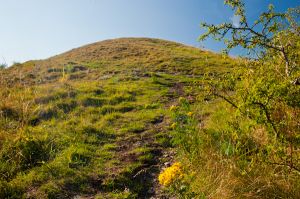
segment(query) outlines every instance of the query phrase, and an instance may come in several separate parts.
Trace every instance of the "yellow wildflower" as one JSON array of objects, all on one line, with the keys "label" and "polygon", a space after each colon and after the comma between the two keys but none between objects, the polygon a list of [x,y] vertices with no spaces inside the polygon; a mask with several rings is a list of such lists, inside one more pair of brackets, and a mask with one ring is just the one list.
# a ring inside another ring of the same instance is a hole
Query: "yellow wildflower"
[{"label": "yellow wildflower", "polygon": [[193,112],[189,112],[186,114],[190,117],[193,116],[194,113]]},{"label": "yellow wildflower", "polygon": [[177,107],[174,105],[173,105],[170,107],[170,111],[172,111],[176,110]]},{"label": "yellow wildflower", "polygon": [[172,123],[171,128],[175,129],[174,128],[176,127],[176,123]]},{"label": "yellow wildflower", "polygon": [[160,174],[158,178],[160,184],[164,186],[168,186],[176,180],[181,178],[183,175],[181,163],[177,162],[178,163],[175,163],[171,166],[167,168],[161,173]]},{"label": "yellow wildflower", "polygon": [[233,140],[237,140],[238,139],[238,135],[235,131],[233,134],[232,132],[232,138]]}]

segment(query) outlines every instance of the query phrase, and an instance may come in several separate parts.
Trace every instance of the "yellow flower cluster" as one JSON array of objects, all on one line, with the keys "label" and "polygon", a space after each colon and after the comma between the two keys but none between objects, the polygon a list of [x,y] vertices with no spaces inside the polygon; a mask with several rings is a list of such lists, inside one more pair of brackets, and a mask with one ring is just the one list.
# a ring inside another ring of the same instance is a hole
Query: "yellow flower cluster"
[{"label": "yellow flower cluster", "polygon": [[181,163],[177,162],[178,163],[175,163],[171,166],[167,168],[161,173],[160,174],[158,178],[160,184],[164,186],[168,186],[177,179],[180,179],[183,175]]}]

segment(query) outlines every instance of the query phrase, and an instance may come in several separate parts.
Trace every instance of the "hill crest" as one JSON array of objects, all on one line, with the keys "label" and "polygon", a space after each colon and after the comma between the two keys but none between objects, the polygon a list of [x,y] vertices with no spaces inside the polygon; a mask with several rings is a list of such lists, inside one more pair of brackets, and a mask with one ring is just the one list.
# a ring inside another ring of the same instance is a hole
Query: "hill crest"
[{"label": "hill crest", "polygon": [[123,73],[130,74],[138,71],[142,73],[153,72],[166,72],[172,74],[201,75],[208,72],[222,72],[227,70],[234,65],[234,60],[229,57],[225,58],[218,54],[196,48],[175,42],[160,39],[144,38],[121,38],[106,40],[86,45],[46,59],[29,61],[21,64],[17,64],[4,71],[4,76],[8,82],[13,83],[20,80],[26,83],[40,83],[55,82],[61,77],[68,73],[71,79],[85,78],[90,79],[97,79],[106,74]]}]

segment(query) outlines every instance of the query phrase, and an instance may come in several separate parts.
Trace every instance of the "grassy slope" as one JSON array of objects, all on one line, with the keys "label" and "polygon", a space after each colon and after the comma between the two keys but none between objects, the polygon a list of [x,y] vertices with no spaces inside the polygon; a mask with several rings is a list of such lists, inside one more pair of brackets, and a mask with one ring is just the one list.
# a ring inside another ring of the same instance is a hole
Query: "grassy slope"
[{"label": "grassy slope", "polygon": [[170,114],[168,108],[179,96],[188,95],[192,102],[195,97],[188,89],[203,78],[204,73],[220,74],[229,71],[235,63],[232,59],[176,43],[157,39],[138,38],[125,38],[123,39],[109,40],[81,47],[45,60],[31,61],[13,66],[3,71],[1,75],[0,108],[0,174],[0,197],[63,198],[69,198],[75,196],[106,198],[142,197],[152,195],[148,190],[154,185],[150,176],[155,176],[158,171],[159,157],[170,145],[169,122]]}]

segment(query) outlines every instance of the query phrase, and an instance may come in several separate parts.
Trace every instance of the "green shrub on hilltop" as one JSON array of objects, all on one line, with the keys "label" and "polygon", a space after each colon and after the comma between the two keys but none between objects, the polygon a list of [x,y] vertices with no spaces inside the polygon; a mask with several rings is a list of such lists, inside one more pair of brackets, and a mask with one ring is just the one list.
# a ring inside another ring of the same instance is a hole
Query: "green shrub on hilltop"
[{"label": "green shrub on hilltop", "polygon": [[7,65],[6,63],[2,63],[1,65],[0,63],[0,70],[3,69],[4,69],[8,66]]}]

